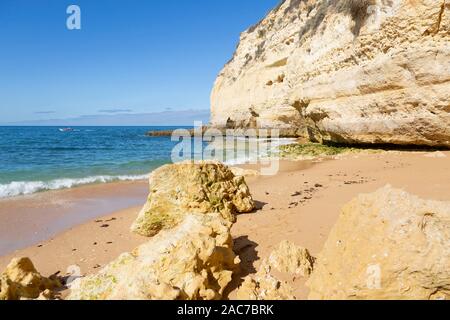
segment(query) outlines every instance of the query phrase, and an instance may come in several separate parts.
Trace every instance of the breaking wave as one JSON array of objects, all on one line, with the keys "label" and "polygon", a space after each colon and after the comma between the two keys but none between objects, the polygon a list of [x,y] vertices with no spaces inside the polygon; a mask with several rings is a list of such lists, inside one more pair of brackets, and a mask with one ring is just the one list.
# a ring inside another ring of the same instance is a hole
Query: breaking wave
[{"label": "breaking wave", "polygon": [[148,178],[148,175],[121,175],[119,176],[95,176],[83,178],[78,178],[72,179],[68,178],[64,179],[58,179],[46,182],[44,181],[16,181],[5,184],[0,184],[0,199],[24,195],[28,195],[44,191],[64,189],[67,189],[79,186],[91,184],[112,182],[117,181],[130,181],[143,180]]}]

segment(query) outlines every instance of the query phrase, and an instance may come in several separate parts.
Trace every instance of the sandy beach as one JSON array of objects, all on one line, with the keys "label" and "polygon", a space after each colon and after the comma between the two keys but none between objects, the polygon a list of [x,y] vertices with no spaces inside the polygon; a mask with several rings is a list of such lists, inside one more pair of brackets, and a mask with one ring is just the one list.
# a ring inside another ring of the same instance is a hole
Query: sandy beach
[{"label": "sandy beach", "polygon": [[[392,151],[372,154],[346,155],[334,160],[314,161],[283,161],[278,175],[266,177],[250,177],[246,179],[253,197],[257,202],[258,211],[250,214],[239,215],[232,231],[235,242],[235,251],[241,258],[242,276],[255,273],[261,261],[283,240],[289,240],[298,245],[309,249],[314,256],[320,252],[333,226],[337,220],[342,206],[361,193],[372,192],[388,184],[427,199],[450,201],[450,152],[442,152],[447,156],[442,158],[428,157],[429,152],[408,152]],[[69,266],[78,265],[83,275],[93,273],[122,253],[133,249],[148,239],[132,234],[129,230],[147,196],[147,182],[141,181],[88,186],[1,201],[0,210],[0,231],[3,254],[0,258],[0,270],[4,268],[13,257],[30,257],[42,275],[65,274]],[[306,299],[308,292],[301,278],[284,279],[292,284],[298,299]]]},{"label": "sandy beach", "polygon": [[122,182],[84,186],[77,188],[39,193],[31,195],[4,199],[0,199],[0,255],[4,255],[16,250],[44,241],[74,226],[85,223],[95,218],[120,210],[144,204],[148,192],[147,181],[137,181],[135,182]]}]

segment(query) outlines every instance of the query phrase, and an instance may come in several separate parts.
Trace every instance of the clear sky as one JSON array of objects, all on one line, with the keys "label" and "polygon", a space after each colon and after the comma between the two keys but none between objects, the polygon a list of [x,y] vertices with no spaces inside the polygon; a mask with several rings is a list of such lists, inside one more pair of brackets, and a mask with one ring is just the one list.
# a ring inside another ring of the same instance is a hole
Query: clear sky
[{"label": "clear sky", "polygon": [[[209,96],[215,78],[222,67],[231,57],[239,39],[239,33],[258,21],[280,0],[60,0],[0,0],[0,123],[17,122],[28,120],[65,119],[90,116],[113,115],[119,113],[140,114],[181,110],[209,110]],[[81,30],[68,30],[66,26],[67,6],[75,4],[81,8]]]}]

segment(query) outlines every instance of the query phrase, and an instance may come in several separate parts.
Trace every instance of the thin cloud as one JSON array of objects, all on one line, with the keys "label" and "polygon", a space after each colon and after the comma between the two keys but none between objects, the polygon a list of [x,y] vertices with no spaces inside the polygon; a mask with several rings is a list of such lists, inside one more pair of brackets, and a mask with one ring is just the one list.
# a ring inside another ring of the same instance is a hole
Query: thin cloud
[{"label": "thin cloud", "polygon": [[134,111],[131,109],[101,109],[103,110],[98,110],[98,112],[103,113],[107,113],[111,114],[118,113],[130,113]]},{"label": "thin cloud", "polygon": [[47,111],[37,111],[33,113],[38,114],[45,114],[43,115],[48,114],[53,114],[57,112],[50,110]]},{"label": "thin cloud", "polygon": [[126,113],[82,115],[73,118],[63,119],[52,119],[40,120],[24,121],[2,124],[5,125],[26,125],[37,126],[41,125],[56,126],[156,126],[160,125],[181,126],[193,126],[195,121],[201,121],[205,124],[209,123],[210,113],[210,109],[190,109],[188,110],[166,111],[150,113]]}]

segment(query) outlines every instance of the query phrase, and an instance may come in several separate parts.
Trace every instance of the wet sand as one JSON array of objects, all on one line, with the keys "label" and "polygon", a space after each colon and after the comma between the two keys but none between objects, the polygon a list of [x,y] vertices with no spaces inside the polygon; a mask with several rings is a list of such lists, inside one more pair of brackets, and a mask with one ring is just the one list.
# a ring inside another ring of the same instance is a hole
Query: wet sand
[{"label": "wet sand", "polygon": [[[247,179],[251,192],[258,205],[259,210],[251,214],[240,215],[233,229],[233,236],[235,240],[235,251],[241,255],[243,275],[254,273],[263,258],[267,257],[273,248],[283,240],[289,240],[310,250],[314,256],[318,254],[323,246],[331,229],[337,220],[342,206],[360,193],[371,192],[388,184],[427,199],[450,201],[450,152],[443,152],[447,158],[428,158],[421,152],[389,152],[379,154],[349,155],[337,160],[329,160],[312,164],[308,162],[284,162],[279,175],[268,177],[252,177]],[[94,272],[123,252],[131,250],[148,239],[131,234],[128,229],[140,210],[140,205],[123,210],[119,210],[101,218],[94,218],[90,221],[59,234],[48,241],[38,243],[0,258],[0,269],[4,268],[13,256],[28,256],[33,260],[37,268],[46,276],[59,271],[64,274],[68,266],[78,265],[84,275]],[[26,205],[20,205],[23,211],[5,210],[2,202],[0,212],[1,229],[9,233],[2,238],[14,243],[19,241],[25,232],[33,233],[35,226],[27,220],[34,220],[37,226],[44,226],[56,216],[36,219],[25,212]],[[146,184],[142,182],[132,183],[86,187],[65,191],[69,193],[76,192],[80,193],[80,201],[85,198],[81,194],[93,195],[95,190],[105,195],[107,201],[114,201],[125,195],[135,195],[136,202],[144,204],[147,193]],[[303,279],[286,278],[296,289],[296,296],[300,299],[306,298],[308,292]],[[90,211],[83,214],[77,214],[88,220],[99,212]],[[24,202],[31,206],[34,200],[26,198]],[[60,213],[59,219],[65,220],[66,211]],[[20,217],[13,218],[9,217],[13,212]],[[54,195],[55,202],[61,199]],[[71,223],[75,222],[69,213]],[[16,233],[12,230],[23,230]],[[73,199],[77,203],[76,198],[67,197]]]},{"label": "wet sand", "polygon": [[136,182],[121,182],[87,186],[66,190],[52,191],[8,199],[0,199],[0,256],[4,255],[48,239],[74,226],[82,224],[94,219],[116,211],[144,204],[148,193],[147,181],[138,181]]}]

